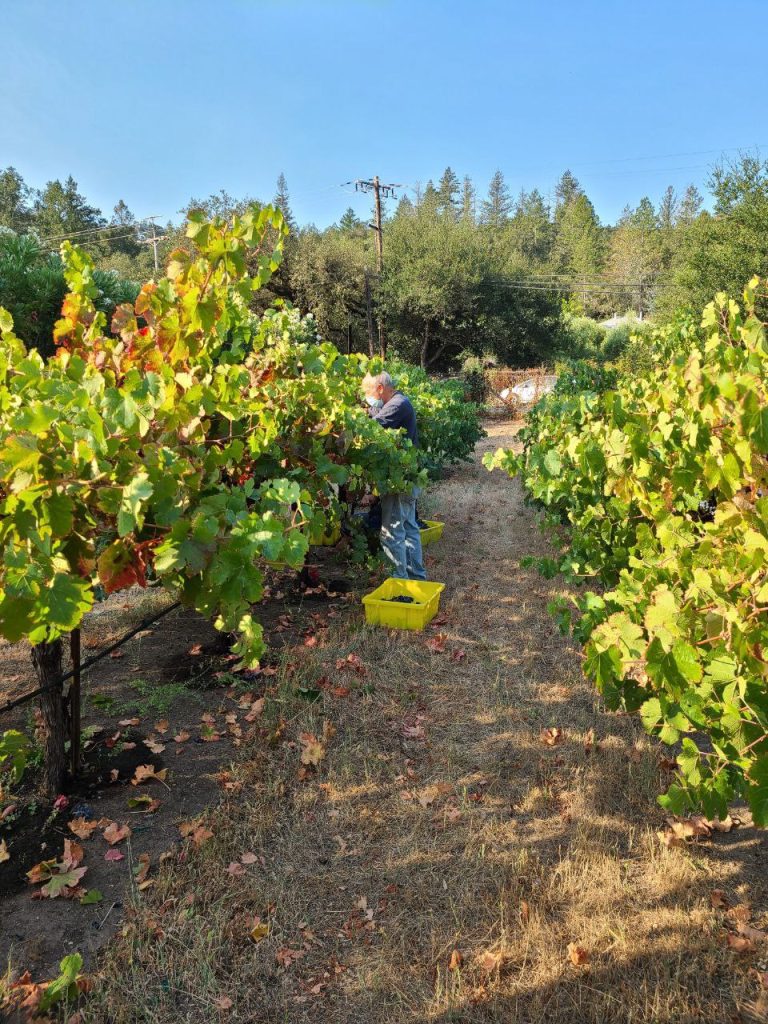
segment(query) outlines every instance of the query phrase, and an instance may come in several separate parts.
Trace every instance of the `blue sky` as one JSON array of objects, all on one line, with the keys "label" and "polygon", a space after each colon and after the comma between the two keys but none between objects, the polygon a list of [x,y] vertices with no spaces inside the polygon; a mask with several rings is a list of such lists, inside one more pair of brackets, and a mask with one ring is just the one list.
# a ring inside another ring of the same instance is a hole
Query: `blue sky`
[{"label": "blue sky", "polygon": [[763,112],[768,89],[766,0],[550,0],[548,4],[510,0],[313,0],[22,0],[0,0],[0,168],[12,163],[33,186],[72,173],[89,200],[107,212],[122,197],[137,216],[175,217],[186,200],[224,188],[232,194],[271,198],[279,171],[285,171],[296,218],[323,226],[336,220],[350,203],[363,216],[370,203],[343,182],[373,175],[409,186],[440,175],[447,163],[461,176],[469,173],[482,193],[496,167],[503,171],[512,191],[535,186],[548,193],[566,166],[577,175],[606,223],[647,193],[656,201],[666,185],[705,184],[713,161],[756,146],[768,157],[768,129]]}]

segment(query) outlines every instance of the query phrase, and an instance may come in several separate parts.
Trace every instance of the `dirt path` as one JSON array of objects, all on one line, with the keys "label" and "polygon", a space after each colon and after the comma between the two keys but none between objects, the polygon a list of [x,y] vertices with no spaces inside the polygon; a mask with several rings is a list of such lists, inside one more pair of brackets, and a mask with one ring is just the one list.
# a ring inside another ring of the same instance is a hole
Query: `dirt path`
[{"label": "dirt path", "polygon": [[[480,467],[481,452],[512,441],[509,425],[495,425],[472,463],[433,490],[431,505],[448,526],[428,565],[432,578],[445,581],[445,624],[415,635],[367,629],[359,616],[290,654],[281,685],[265,710],[264,739],[232,770],[236,785],[208,820],[214,838],[169,864],[136,903],[83,1015],[91,1022],[288,1022],[292,1024],[394,1024],[398,1022],[659,1022],[755,1020],[757,986],[723,943],[723,911],[712,908],[711,890],[724,889],[730,903],[749,903],[757,926],[766,908],[765,839],[745,828],[691,850],[663,849],[654,832],[663,819],[654,801],[666,778],[657,752],[628,717],[605,714],[581,677],[579,656],[557,634],[545,606],[558,587],[519,567],[521,557],[547,549],[517,484]],[[301,751],[312,753],[307,733],[319,739],[317,767],[301,765]],[[300,695],[320,689],[321,699],[313,704]]]}]

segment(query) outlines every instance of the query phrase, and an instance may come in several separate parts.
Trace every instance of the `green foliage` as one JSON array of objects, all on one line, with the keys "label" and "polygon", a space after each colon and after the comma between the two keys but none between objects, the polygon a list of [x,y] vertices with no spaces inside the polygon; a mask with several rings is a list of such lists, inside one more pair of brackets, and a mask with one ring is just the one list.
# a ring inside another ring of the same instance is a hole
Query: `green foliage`
[{"label": "green foliage", "polygon": [[387,368],[397,385],[412,401],[417,416],[420,444],[420,463],[434,478],[444,466],[471,458],[477,441],[486,435],[480,423],[481,406],[467,399],[465,382],[458,379],[432,379],[420,368],[388,359]]},{"label": "green foliage", "polygon": [[720,293],[697,324],[683,318],[654,336],[654,364],[644,376],[621,379],[613,391],[554,394],[542,402],[524,436],[524,455],[499,452],[487,463],[520,475],[528,492],[546,508],[549,523],[568,526],[557,568],[572,580],[597,579],[606,590],[579,598],[574,633],[585,645],[585,667],[611,706],[639,712],[646,727],[666,743],[682,742],[678,778],[661,801],[676,814],[698,806],[710,815],[724,816],[730,799],[745,797],[758,824],[768,825],[768,693],[764,655],[768,634],[768,340],[755,308],[765,301],[766,286],[755,277],[746,289],[743,308]]},{"label": "green foliage", "polygon": [[78,952],[64,957],[60,963],[60,974],[48,984],[41,997],[38,1007],[38,1012],[44,1014],[60,1003],[66,1004],[73,1001],[77,998],[79,990],[77,982],[83,967],[83,958]]},{"label": "green foliage", "polygon": [[564,313],[563,318],[564,327],[562,345],[562,353],[572,359],[589,359],[599,358],[606,335],[605,329],[596,321],[587,316]]},{"label": "green foliage", "polygon": [[235,650],[246,664],[256,664],[262,651],[261,629],[251,610],[261,600],[264,560],[280,560],[299,567],[308,548],[308,532],[338,517],[338,489],[405,490],[421,480],[415,452],[393,433],[381,431],[360,406],[358,390],[366,360],[341,356],[333,346],[319,341],[313,321],[283,308],[256,319],[249,311],[249,298],[268,281],[278,265],[286,226],[277,210],[255,206],[229,223],[192,212],[187,230],[189,249],[173,252],[166,277],[143,286],[134,304],[116,308],[109,332],[106,317],[93,306],[99,291],[91,259],[66,242],[61,249],[68,289],[54,333],[57,355],[47,360],[24,347],[7,312],[0,313],[0,634],[10,641],[50,642],[78,625],[100,586],[108,593],[154,578],[185,604],[213,618],[218,629],[239,634]]},{"label": "green foliage", "polygon": [[[63,265],[59,256],[47,253],[34,236],[0,232],[0,305],[11,313],[17,333],[32,347],[36,347],[44,355],[50,355],[54,352],[53,332],[67,289]],[[135,301],[139,290],[139,284],[121,279],[116,273],[96,270],[93,274],[93,283],[98,289],[93,298],[95,307],[109,317],[118,304]]]},{"label": "green foliage", "polygon": [[9,771],[15,783],[20,782],[29,761],[32,750],[32,746],[28,738],[18,730],[7,730],[0,737],[0,768]]},{"label": "green foliage", "polygon": [[613,362],[623,357],[629,350],[632,345],[637,345],[638,351],[649,348],[649,344],[654,328],[642,321],[629,321],[611,328],[607,331],[601,350],[601,357],[607,361]]}]

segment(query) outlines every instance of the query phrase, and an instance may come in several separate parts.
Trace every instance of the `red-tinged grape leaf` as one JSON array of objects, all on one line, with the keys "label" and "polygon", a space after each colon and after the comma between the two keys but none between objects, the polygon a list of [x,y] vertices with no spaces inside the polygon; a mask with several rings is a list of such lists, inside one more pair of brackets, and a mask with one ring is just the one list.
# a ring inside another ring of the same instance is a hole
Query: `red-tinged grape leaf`
[{"label": "red-tinged grape leaf", "polygon": [[117,539],[102,552],[97,561],[97,569],[99,578],[107,595],[134,585],[146,586],[146,564],[144,560],[145,550],[141,545],[131,547],[125,540]]},{"label": "red-tinged grape leaf", "polygon": [[124,859],[124,854],[118,849],[113,847],[107,850],[104,856],[104,860],[111,862],[116,862],[120,861]]}]

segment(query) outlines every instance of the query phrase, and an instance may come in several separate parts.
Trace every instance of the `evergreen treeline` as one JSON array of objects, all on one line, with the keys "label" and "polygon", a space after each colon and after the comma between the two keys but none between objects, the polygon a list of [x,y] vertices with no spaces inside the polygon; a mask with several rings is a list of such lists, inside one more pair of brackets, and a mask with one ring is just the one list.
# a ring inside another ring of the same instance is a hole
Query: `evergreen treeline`
[{"label": "evergreen treeline", "polygon": [[[283,211],[292,230],[282,270],[256,302],[262,307],[280,296],[315,314],[321,332],[343,349],[367,350],[381,320],[389,349],[428,368],[443,368],[468,355],[489,355],[507,365],[530,365],[570,349],[569,318],[576,312],[599,319],[631,310],[642,317],[668,318],[679,306],[702,307],[719,289],[737,294],[753,273],[768,275],[768,162],[746,155],[735,162],[715,167],[708,184],[714,200],[712,213],[702,209],[702,197],[693,184],[679,195],[669,186],[655,202],[646,196],[634,207],[627,206],[616,225],[601,225],[592,202],[576,178],[566,170],[549,200],[536,189],[512,196],[501,171],[494,173],[485,196],[478,197],[474,183],[447,167],[438,182],[405,193],[384,220],[384,274],[376,275],[373,232],[350,208],[335,225],[324,230],[295,224],[285,177],[281,173],[273,200]],[[59,284],[56,250],[64,236],[82,244],[94,255],[108,293],[120,296],[154,273],[150,224],[140,224],[121,200],[109,219],[87,202],[73,179],[49,182],[40,192],[29,187],[13,167],[0,172],[0,302],[27,318],[28,337],[42,338],[55,317]],[[223,192],[187,204],[224,217],[243,208],[250,198],[236,199]],[[181,222],[161,228],[160,260],[184,240]]]}]

